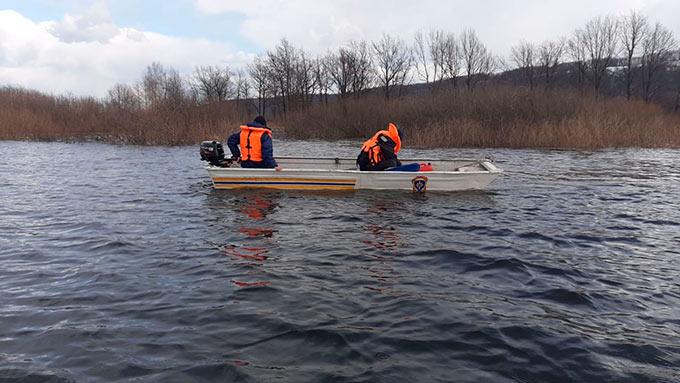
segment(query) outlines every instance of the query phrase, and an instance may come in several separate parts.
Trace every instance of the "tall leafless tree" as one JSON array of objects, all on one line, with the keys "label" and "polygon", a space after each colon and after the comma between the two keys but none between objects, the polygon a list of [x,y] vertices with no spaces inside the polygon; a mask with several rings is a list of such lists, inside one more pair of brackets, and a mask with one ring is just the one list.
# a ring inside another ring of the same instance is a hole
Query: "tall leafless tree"
[{"label": "tall leafless tree", "polygon": [[116,84],[108,91],[107,100],[109,104],[117,109],[124,110],[135,110],[142,106],[138,95],[133,88],[126,84]]},{"label": "tall leafless tree", "polygon": [[493,63],[493,58],[486,47],[481,41],[474,30],[468,29],[463,32],[460,39],[460,50],[466,77],[466,83],[467,89],[471,91],[483,75],[488,75],[492,71]]},{"label": "tall leafless tree", "polygon": [[577,81],[579,88],[584,91],[586,79],[586,58],[585,45],[582,41],[581,34],[575,32],[573,36],[567,41],[566,50],[573,63],[572,65],[576,67]]},{"label": "tall leafless tree", "polygon": [[249,98],[251,85],[248,76],[247,72],[242,69],[236,69],[234,76],[234,96],[237,101]]},{"label": "tall leafless tree", "polygon": [[328,73],[336,92],[344,99],[351,91],[353,79],[353,58],[351,50],[342,46],[337,53],[332,53],[327,56]]},{"label": "tall leafless tree", "polygon": [[350,68],[352,81],[351,84],[352,91],[357,98],[372,86],[375,73],[374,72],[371,50],[368,43],[362,40],[362,41],[351,41],[348,46],[350,50],[352,59]]},{"label": "tall leafless tree", "polygon": [[332,86],[332,82],[330,74],[329,56],[320,56],[322,57],[317,57],[314,63],[314,76],[315,76],[319,91],[319,98],[324,104],[328,104],[329,94]]},{"label": "tall leafless tree", "polygon": [[282,105],[284,113],[288,111],[293,98],[293,92],[295,64],[298,54],[298,50],[289,43],[286,39],[282,39],[278,46],[273,50],[266,53],[267,64],[271,79],[274,83],[277,92],[281,97]]},{"label": "tall leafless tree", "polygon": [[147,67],[140,85],[141,91],[145,105],[148,106],[159,104],[164,98],[164,86],[167,75],[164,67],[159,62],[154,62]]},{"label": "tall leafless tree", "polygon": [[294,63],[294,74],[293,91],[297,98],[297,102],[302,106],[308,106],[313,100],[313,98],[318,86],[317,81],[316,83],[317,77],[315,75],[315,60],[309,57],[304,51],[300,51]]},{"label": "tall leafless tree", "polygon": [[629,101],[632,96],[632,92],[635,68],[634,63],[634,56],[638,53],[640,46],[645,39],[648,32],[648,19],[636,10],[621,18],[620,27],[620,39],[624,52],[626,60],[626,66],[625,70],[626,80],[626,96]]},{"label": "tall leafless tree", "polygon": [[389,99],[393,88],[403,86],[406,80],[412,64],[412,55],[410,50],[403,40],[386,34],[384,34],[380,40],[372,43],[378,83],[382,87],[385,98]]},{"label": "tall leafless tree", "polygon": [[543,74],[545,86],[550,87],[552,83],[554,75],[564,55],[565,45],[566,43],[564,38],[553,41],[546,41],[541,44],[538,49],[538,58]]},{"label": "tall leafless tree", "polygon": [[257,95],[257,110],[258,114],[263,115],[266,113],[267,99],[273,96],[271,89],[271,78],[265,61],[260,57],[256,57],[248,66],[248,71]]},{"label": "tall leafless tree", "polygon": [[443,79],[451,79],[454,89],[457,87],[457,77],[461,74],[462,64],[461,46],[456,36],[452,33],[447,33],[445,36],[441,46],[442,51],[441,55],[443,72]]},{"label": "tall leafless tree", "polygon": [[221,102],[233,96],[234,90],[234,85],[232,79],[232,72],[228,67],[208,66],[197,66],[191,79],[191,87],[197,95],[199,99],[208,102]]},{"label": "tall leafless tree", "polygon": [[430,56],[431,55],[433,70],[433,80],[435,84],[434,89],[440,88],[443,80],[447,78],[447,57],[449,53],[449,39],[452,39],[454,46],[453,45],[454,54],[457,54],[455,50],[456,46],[455,36],[452,33],[448,34],[442,30],[434,30],[429,33]]},{"label": "tall leafless tree", "polygon": [[584,56],[581,61],[583,70],[585,75],[596,91],[600,91],[607,74],[607,69],[611,64],[618,51],[618,41],[617,37],[618,23],[616,19],[610,16],[598,17],[589,21],[584,28],[576,30],[571,41],[572,46],[572,54],[576,51]]},{"label": "tall leafless tree", "polygon": [[187,89],[183,80],[178,71],[173,68],[168,68],[164,78],[163,89],[164,101],[171,107],[178,110],[182,104],[187,100]]},{"label": "tall leafless tree", "polygon": [[445,63],[447,51],[447,36],[445,32],[441,30],[430,30],[426,36],[421,30],[415,33],[413,51],[414,66],[421,80],[433,91],[439,88],[443,80],[446,76],[445,67]]},{"label": "tall leafless tree", "polygon": [[337,93],[344,99],[348,94],[353,93],[357,97],[370,87],[373,81],[373,69],[372,64],[371,51],[368,45],[365,41],[352,41],[344,47],[339,48],[337,53],[329,54],[327,60],[328,74]]},{"label": "tall leafless tree", "polygon": [[643,97],[645,101],[650,101],[654,96],[659,87],[658,76],[668,65],[674,49],[676,49],[677,44],[672,32],[667,28],[658,22],[653,29],[650,29],[643,42],[642,71]]},{"label": "tall leafless tree", "polygon": [[525,80],[529,83],[530,89],[534,89],[534,83],[536,68],[536,64],[538,60],[535,44],[525,41],[521,41],[518,45],[511,48],[511,60],[514,64],[521,72]]},{"label": "tall leafless tree", "polygon": [[418,74],[420,79],[429,85],[430,81],[433,76],[433,61],[431,56],[430,45],[428,40],[420,29],[414,36],[413,56],[414,60],[414,66]]}]

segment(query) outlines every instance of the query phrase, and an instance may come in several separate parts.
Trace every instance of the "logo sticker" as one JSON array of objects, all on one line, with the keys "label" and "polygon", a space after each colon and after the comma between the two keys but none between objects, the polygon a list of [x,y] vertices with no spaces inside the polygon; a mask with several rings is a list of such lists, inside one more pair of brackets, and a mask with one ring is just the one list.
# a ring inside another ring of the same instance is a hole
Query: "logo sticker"
[{"label": "logo sticker", "polygon": [[427,184],[428,178],[425,176],[417,176],[412,179],[413,191],[416,192],[425,192],[427,188]]}]

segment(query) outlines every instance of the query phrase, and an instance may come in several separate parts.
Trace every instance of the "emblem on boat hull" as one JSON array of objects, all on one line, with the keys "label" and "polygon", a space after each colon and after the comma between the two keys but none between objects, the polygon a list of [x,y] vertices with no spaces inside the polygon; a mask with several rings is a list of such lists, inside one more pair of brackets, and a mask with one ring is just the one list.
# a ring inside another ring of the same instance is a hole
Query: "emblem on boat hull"
[{"label": "emblem on boat hull", "polygon": [[427,188],[427,184],[428,178],[425,176],[417,176],[412,179],[413,191],[416,192],[425,192]]}]

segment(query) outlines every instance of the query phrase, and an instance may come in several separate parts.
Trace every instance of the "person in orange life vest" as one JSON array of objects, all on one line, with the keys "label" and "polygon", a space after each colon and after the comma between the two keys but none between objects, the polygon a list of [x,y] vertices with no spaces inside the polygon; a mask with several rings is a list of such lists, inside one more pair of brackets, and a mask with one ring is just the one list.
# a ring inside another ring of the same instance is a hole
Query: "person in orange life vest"
[{"label": "person in orange life vest", "polygon": [[267,126],[267,122],[263,116],[257,116],[253,122],[244,125],[240,127],[240,131],[231,135],[227,141],[227,145],[234,159],[240,162],[242,168],[274,168],[280,170],[273,156],[273,145],[271,131]]},{"label": "person in orange life vest", "polygon": [[387,129],[379,131],[363,144],[359,155],[356,162],[358,168],[362,171],[380,171],[397,166],[401,166],[401,162],[398,160],[397,155],[401,148],[403,134],[394,123],[389,123]]}]

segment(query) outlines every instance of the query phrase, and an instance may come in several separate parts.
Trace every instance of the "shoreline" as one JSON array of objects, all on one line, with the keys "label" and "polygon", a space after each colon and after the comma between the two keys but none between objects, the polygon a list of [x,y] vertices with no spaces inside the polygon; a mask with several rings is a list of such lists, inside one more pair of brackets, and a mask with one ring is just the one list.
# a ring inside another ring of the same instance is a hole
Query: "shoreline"
[{"label": "shoreline", "polygon": [[[613,151],[640,150],[680,150],[680,146],[614,146],[592,147],[551,147],[529,146],[508,147],[500,146],[467,146],[455,147],[433,146],[429,147],[423,146],[411,146],[407,145],[404,149],[417,150],[446,150],[450,149],[467,150],[520,150],[535,151],[558,152],[590,152]],[[198,147],[201,141],[194,143],[164,144],[154,143],[137,143],[125,142],[88,137],[82,138],[69,137],[69,138],[40,139],[20,138],[4,139],[0,137],[0,142],[50,143],[75,144],[98,144],[116,146],[127,146],[143,148],[153,148],[151,147],[167,148]],[[282,137],[273,139],[275,143],[296,142],[350,143],[354,142],[357,146],[358,151],[363,140],[358,138],[356,139],[341,139],[299,138]],[[225,141],[217,140],[226,145]]]}]

